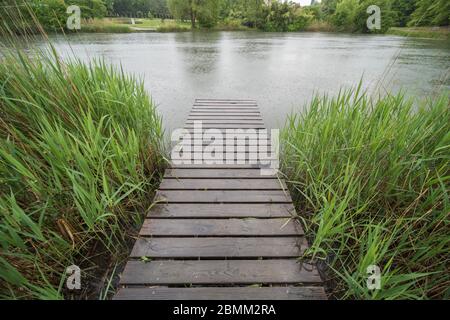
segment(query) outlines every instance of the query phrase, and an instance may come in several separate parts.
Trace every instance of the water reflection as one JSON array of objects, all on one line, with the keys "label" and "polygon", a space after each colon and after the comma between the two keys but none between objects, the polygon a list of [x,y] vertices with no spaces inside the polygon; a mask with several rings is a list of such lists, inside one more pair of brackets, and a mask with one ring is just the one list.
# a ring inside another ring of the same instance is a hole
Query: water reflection
[{"label": "water reflection", "polygon": [[200,97],[258,99],[266,124],[270,127],[280,127],[284,122],[287,114],[294,110],[300,110],[315,92],[337,93],[341,87],[354,85],[364,76],[366,88],[373,89],[381,82],[379,87],[396,91],[402,88],[421,96],[433,94],[438,86],[450,89],[448,74],[450,66],[450,42],[433,40],[406,40],[400,37],[388,36],[349,35],[318,33],[302,33],[216,32],[210,33],[185,33],[87,34],[70,36],[71,47],[60,37],[54,38],[58,50],[69,56],[70,47],[78,57],[102,57],[109,61],[122,64],[124,70],[142,75],[146,87],[156,101],[163,116],[166,128],[171,129],[182,126],[195,98]]}]

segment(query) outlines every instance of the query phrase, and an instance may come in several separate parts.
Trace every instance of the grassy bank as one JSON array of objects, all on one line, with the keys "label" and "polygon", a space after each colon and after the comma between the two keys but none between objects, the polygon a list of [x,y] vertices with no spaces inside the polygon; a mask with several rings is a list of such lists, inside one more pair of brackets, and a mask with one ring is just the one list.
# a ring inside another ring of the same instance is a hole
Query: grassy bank
[{"label": "grassy bank", "polygon": [[129,33],[134,31],[130,26],[118,23],[111,19],[93,19],[89,20],[84,20],[81,25],[81,32],[94,33]]},{"label": "grassy bank", "polygon": [[[325,268],[329,286],[334,295],[341,298],[375,299],[424,298],[450,298],[449,285],[448,261],[450,254],[449,218],[450,119],[448,92],[442,97],[414,111],[413,105],[401,96],[391,96],[371,101],[367,95],[356,91],[342,92],[337,98],[315,97],[305,114],[291,116],[282,135],[284,148],[281,160],[283,171],[286,175],[310,240],[311,248],[307,255],[316,259]],[[381,289],[372,291],[367,289],[367,268],[371,265],[377,265],[381,271]]]},{"label": "grassy bank", "polygon": [[[161,121],[141,82],[117,69],[110,67],[99,61],[87,64],[77,61],[62,63],[54,53],[33,52],[33,58],[18,51],[12,52],[3,50],[4,57],[0,69],[0,222],[0,297],[50,299],[78,297],[104,298],[107,294],[105,287],[118,260],[125,251],[130,232],[140,223],[143,210],[147,208],[157,181],[161,164],[162,136]],[[78,265],[82,271],[81,291],[65,291],[65,268],[73,264]]]},{"label": "grassy bank", "polygon": [[[183,32],[192,30],[190,22],[171,19],[134,19],[135,24],[131,24],[131,18],[106,18],[104,19],[97,19],[86,21],[82,26],[82,32],[109,32],[113,33],[126,32],[141,32],[145,31],[162,32]],[[204,29],[211,31],[240,31],[251,30],[250,28],[243,26],[239,20],[228,20],[219,22],[218,25],[211,29]],[[198,27],[194,30],[204,30]]]},{"label": "grassy bank", "polygon": [[450,38],[450,27],[417,27],[403,28],[393,27],[388,30],[387,33],[388,34],[403,36],[410,37],[427,38],[449,40]]},{"label": "grassy bank", "polygon": [[107,19],[120,26],[129,28],[132,31],[143,31],[168,32],[179,32],[192,30],[189,22],[183,22],[171,19],[134,19],[135,25],[131,24],[131,18],[112,18],[114,19]]}]

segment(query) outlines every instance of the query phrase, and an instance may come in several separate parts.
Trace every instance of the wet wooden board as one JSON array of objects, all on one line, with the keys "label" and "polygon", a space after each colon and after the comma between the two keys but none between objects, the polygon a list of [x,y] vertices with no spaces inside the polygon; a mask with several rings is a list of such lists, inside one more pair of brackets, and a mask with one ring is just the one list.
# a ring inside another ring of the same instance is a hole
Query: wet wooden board
[{"label": "wet wooden board", "polygon": [[182,258],[187,259],[206,258],[210,259],[241,258],[257,258],[262,257],[269,258],[296,258],[300,256],[308,245],[304,237],[257,238],[205,237],[207,238],[140,238],[136,242],[130,256],[132,258],[140,258],[144,256],[148,258],[169,258],[178,259]]},{"label": "wet wooden board", "polygon": [[188,190],[221,190],[225,189],[230,190],[285,190],[287,189],[284,181],[276,179],[180,179],[164,179],[160,186],[160,190],[175,190],[179,189]]},{"label": "wet wooden board", "polygon": [[303,231],[298,222],[290,218],[277,218],[265,219],[247,218],[245,219],[183,219],[183,221],[176,219],[146,219],[140,232],[141,236],[163,237],[174,236],[188,236],[195,237],[216,236],[221,237],[226,236],[230,237],[249,236],[261,237],[266,236],[294,236],[303,235]]},{"label": "wet wooden board", "polygon": [[189,163],[185,164],[181,163],[176,163],[172,161],[170,162],[169,163],[169,168],[178,169],[198,169],[202,168],[217,169],[233,169],[237,168],[244,169],[248,169],[261,168],[261,164],[238,164],[236,160],[232,163],[228,164],[193,164]]},{"label": "wet wooden board", "polygon": [[204,125],[205,124],[215,124],[219,125],[226,124],[241,124],[260,125],[264,125],[263,121],[262,121],[258,119],[194,119],[186,121],[187,126],[200,122]]},{"label": "wet wooden board", "polygon": [[221,260],[169,261],[171,260],[145,262],[130,260],[126,266],[121,278],[121,284],[141,285],[200,284],[210,285],[243,284],[257,284],[261,283],[276,284],[320,283],[321,281],[318,271],[314,266],[308,265],[303,265],[294,259],[277,259],[275,260]]},{"label": "wet wooden board", "polygon": [[116,300],[233,300],[237,301],[246,300],[326,300],[327,298],[323,287],[302,286],[300,287],[287,286],[285,287],[209,287],[177,288],[156,287],[148,288],[122,288],[114,298]]},{"label": "wet wooden board", "polygon": [[[255,100],[223,99],[197,99],[185,125],[186,135],[177,143],[172,141],[172,146],[183,146],[185,161],[171,161],[145,219],[120,280],[120,289],[114,299],[184,300],[213,299],[228,300],[327,299],[318,271],[314,265],[300,264],[299,259],[307,248],[308,244],[285,182],[274,171],[267,176],[268,160],[272,159],[271,146],[278,143],[271,140],[270,133],[265,127]],[[221,146],[223,152],[228,151],[225,161],[214,163],[214,158],[221,155]],[[202,121],[202,130],[194,133],[194,123]],[[215,132],[220,132],[227,139],[215,141]],[[201,160],[209,155],[214,157],[207,162]],[[211,148],[218,152],[210,154]]]},{"label": "wet wooden board", "polygon": [[242,192],[239,190],[165,190],[159,190],[155,199],[156,202],[185,203],[256,203],[290,203],[292,201],[288,192],[281,190],[247,190],[246,192]]},{"label": "wet wooden board", "polygon": [[274,176],[261,176],[261,170],[257,168],[251,169],[241,169],[243,168],[235,169],[207,169],[197,169],[193,170],[189,169],[167,169],[165,173],[164,177],[169,178],[233,178],[246,178],[265,179],[263,178],[273,179]]},{"label": "wet wooden board", "polygon": [[156,204],[148,213],[147,217],[152,218],[288,218],[296,216],[295,209],[291,203],[284,204],[276,203],[250,204],[234,204],[230,203],[214,204],[206,203],[184,204],[169,203],[167,204]]}]

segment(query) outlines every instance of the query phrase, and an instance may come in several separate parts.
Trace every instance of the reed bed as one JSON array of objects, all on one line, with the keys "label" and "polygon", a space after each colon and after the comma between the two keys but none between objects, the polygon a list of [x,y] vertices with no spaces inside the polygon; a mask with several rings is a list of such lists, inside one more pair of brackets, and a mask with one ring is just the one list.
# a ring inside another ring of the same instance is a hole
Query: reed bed
[{"label": "reed bed", "polygon": [[[163,163],[163,132],[160,118],[154,105],[144,88],[142,81],[99,60],[85,63],[75,59],[62,61],[50,44],[45,50],[30,49],[2,48],[0,69],[0,298],[56,299],[76,297],[107,298],[112,278],[108,271],[120,263],[119,259],[126,251],[130,235],[142,220],[144,210],[148,208],[159,179],[159,173]],[[65,269],[72,264],[82,269],[82,290],[68,291],[65,285]],[[103,288],[106,283],[108,288],[100,293],[97,287]]]},{"label": "reed bed", "polygon": [[[450,257],[449,199],[450,159],[450,124],[449,93],[420,105],[406,99],[402,94],[372,99],[358,88],[341,92],[337,97],[316,96],[305,113],[291,115],[282,134],[283,150],[281,158],[283,171],[287,178],[312,247],[303,258],[311,258],[318,261],[328,282],[330,293],[337,298],[378,299],[407,299],[450,298],[450,274],[448,269]],[[367,285],[371,266],[379,266],[381,273],[381,288],[372,290]]]}]

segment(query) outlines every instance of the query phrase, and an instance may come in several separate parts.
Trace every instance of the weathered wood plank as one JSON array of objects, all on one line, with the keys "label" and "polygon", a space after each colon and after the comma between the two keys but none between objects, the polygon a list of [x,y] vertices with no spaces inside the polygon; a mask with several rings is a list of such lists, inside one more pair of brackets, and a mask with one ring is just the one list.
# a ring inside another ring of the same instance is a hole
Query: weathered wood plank
[{"label": "weathered wood plank", "polygon": [[273,179],[174,179],[168,178],[163,180],[159,188],[161,190],[175,190],[180,189],[203,190],[229,190],[233,189],[240,190],[287,190],[286,186],[283,180]]},{"label": "weathered wood plank", "polygon": [[260,136],[259,140],[257,136],[252,136],[238,135],[239,140],[242,136],[242,140],[237,141],[237,138],[230,137],[228,141],[226,136],[221,139],[216,140],[210,138],[212,137],[204,136],[202,140],[202,138],[198,138],[191,135],[189,136],[187,135],[178,141],[174,141],[173,143],[177,143],[181,142],[184,144],[199,144],[208,145],[214,142],[221,142],[222,144],[239,145],[244,145],[248,144],[257,145],[266,145],[264,144],[270,145],[271,141],[270,137],[268,138]]},{"label": "weathered wood plank", "polygon": [[177,164],[172,161],[169,164],[169,168],[178,169],[199,169],[203,168],[216,169],[252,169],[256,168],[261,169],[262,165],[258,163],[254,164],[238,164],[237,161],[234,162],[230,164],[181,164],[179,163]]},{"label": "weathered wood plank", "polygon": [[258,111],[253,109],[237,109],[233,110],[227,109],[226,110],[222,109],[200,108],[194,108],[190,113],[191,115],[200,114],[207,114],[214,115],[212,114],[223,115],[236,115],[259,116],[262,114]]},{"label": "weathered wood plank", "polygon": [[145,263],[140,261],[129,261],[126,266],[121,278],[122,285],[133,284],[149,285],[178,284],[257,284],[261,283],[266,284],[285,284],[308,283],[320,283],[320,277],[315,267],[309,265],[301,264],[294,259],[279,259],[275,260],[217,260],[195,261],[154,261]]},{"label": "weathered wood plank", "polygon": [[296,220],[289,218],[286,219],[282,218],[258,219],[254,218],[240,219],[232,219],[146,219],[140,232],[140,236],[166,237],[183,236],[196,237],[200,236],[223,237],[243,237],[256,236],[260,237],[269,236],[294,236],[303,235],[303,230]]},{"label": "weathered wood plank", "polygon": [[235,101],[231,102],[217,101],[196,101],[194,104],[194,106],[201,105],[214,105],[233,106],[248,106],[248,105],[257,107],[257,105],[255,102],[245,101]]},{"label": "weathered wood plank", "polygon": [[307,249],[308,245],[305,237],[257,238],[234,238],[215,237],[211,238],[141,238],[137,240],[131,253],[130,257],[135,258],[139,258],[144,256],[150,258],[181,258],[185,259],[206,258],[210,259],[241,258],[297,258]]},{"label": "weathered wood plank", "polygon": [[254,168],[256,169],[197,169],[193,170],[189,169],[166,169],[164,177],[181,178],[272,178],[275,176],[262,176],[260,169]]},{"label": "weathered wood plank", "polygon": [[259,108],[255,106],[224,106],[216,105],[214,106],[210,105],[197,105],[191,110],[194,111],[205,110],[212,111],[214,110],[222,112],[236,112],[253,111],[259,113],[260,113]]},{"label": "weathered wood plank", "polygon": [[231,118],[229,119],[242,118],[247,118],[252,119],[257,118],[263,120],[260,114],[252,113],[253,114],[245,113],[236,113],[230,112],[224,113],[204,112],[191,112],[189,116],[189,118],[202,118],[206,117],[214,119]]},{"label": "weathered wood plank", "polygon": [[198,98],[194,100],[197,101],[221,101],[232,102],[241,101],[252,102],[256,103],[256,100],[252,99],[228,99],[210,98]]},{"label": "weathered wood plank", "polygon": [[228,144],[226,140],[210,141],[194,140],[188,141],[190,140],[183,140],[185,141],[173,142],[172,145],[191,146],[191,147],[196,146],[218,146],[227,147],[233,148],[238,146],[245,147],[244,149],[247,150],[250,146],[257,147],[261,148],[266,147],[270,150],[271,142],[269,141],[263,142],[259,142],[256,140],[246,141],[242,141],[242,143],[238,143],[237,141],[232,141]]},{"label": "weathered wood plank", "polygon": [[281,190],[246,190],[245,192],[233,190],[213,190],[209,191],[199,190],[159,190],[154,198],[156,202],[188,203],[255,203],[253,202],[262,203],[288,203],[292,201],[288,192]]},{"label": "weathered wood plank", "polygon": [[189,118],[186,122],[186,126],[187,124],[200,123],[198,122],[212,124],[210,123],[229,124],[263,124],[263,123],[262,119],[252,118],[245,119],[239,118],[224,119],[216,118],[212,118],[208,119],[203,117],[204,118],[199,117],[201,118],[193,118],[195,119]]},{"label": "weathered wood plank", "polygon": [[[267,129],[259,128],[215,128],[218,129],[222,129],[221,131],[225,138],[230,137],[230,139],[236,138],[243,139],[249,139],[247,138],[256,139],[271,139],[270,133]],[[193,128],[184,128],[185,135],[190,134],[189,135],[193,136],[194,132]],[[204,135],[206,130],[209,130],[209,128],[203,128],[202,130],[196,129],[195,133]],[[252,129],[251,131],[248,129]]]},{"label": "weathered wood plank", "polygon": [[248,218],[289,218],[297,215],[292,203],[285,204],[277,203],[251,204],[234,204],[228,203],[214,204],[206,203],[184,204],[168,203],[170,204],[156,204],[148,213],[147,217],[152,218],[239,218],[243,217]]},{"label": "weathered wood plank", "polygon": [[178,162],[179,164],[192,162],[195,160],[203,160],[203,163],[208,164],[213,164],[238,163],[244,164],[248,163],[252,164],[256,164],[260,161],[265,161],[276,160],[276,157],[271,155],[267,155],[263,152],[259,153],[251,152],[230,152],[232,151],[224,152],[226,151],[211,153],[205,151],[204,153],[198,152],[190,152],[186,151],[183,155],[183,162]]},{"label": "weathered wood plank", "polygon": [[[265,129],[264,124],[211,124],[206,123],[202,124],[202,129]],[[184,129],[194,129],[194,124],[191,124],[187,123],[184,127]]]},{"label": "weathered wood plank", "polygon": [[327,298],[323,287],[299,287],[285,286],[283,287],[205,287],[183,288],[166,288],[162,287],[144,288],[123,288],[115,295],[114,300],[232,300],[236,301],[249,300],[326,300]]},{"label": "weathered wood plank", "polygon": [[253,107],[257,107],[259,106],[255,103],[251,102],[234,102],[230,103],[217,101],[218,102],[197,101],[199,102],[194,103],[194,106],[215,106],[234,107],[246,107],[250,106]]}]

